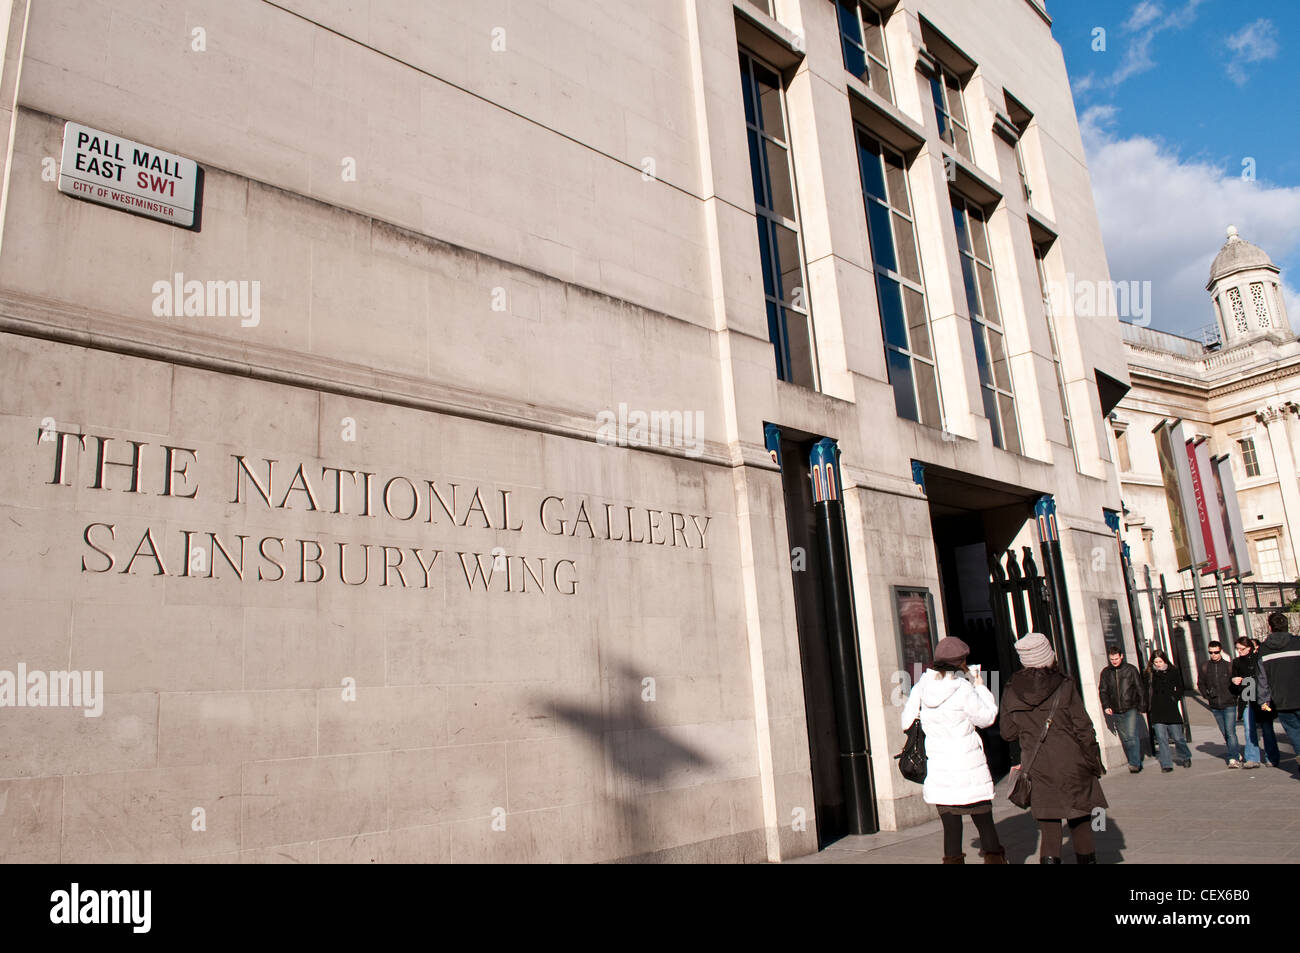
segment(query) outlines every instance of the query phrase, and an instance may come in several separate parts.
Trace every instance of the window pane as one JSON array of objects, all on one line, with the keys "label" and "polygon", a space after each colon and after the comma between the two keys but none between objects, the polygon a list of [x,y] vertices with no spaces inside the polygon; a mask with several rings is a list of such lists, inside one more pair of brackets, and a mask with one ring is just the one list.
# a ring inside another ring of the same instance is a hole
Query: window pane
[{"label": "window pane", "polygon": [[880,94],[883,98],[892,103],[892,96],[889,85],[887,70],[877,61],[872,58],[869,62],[869,84],[873,90]]},{"label": "window pane", "polygon": [[784,147],[770,140],[764,140],[770,184],[771,203],[767,206],[780,215],[791,220],[795,219],[793,193],[790,176],[788,154]]},{"label": "window pane", "polygon": [[857,0],[837,0],[839,26],[842,36],[855,42],[859,45],[863,44],[858,19]]},{"label": "window pane", "polygon": [[972,242],[971,249],[975,255],[983,261],[990,261],[989,249],[987,239],[985,223],[980,213],[976,210],[972,209],[969,214],[970,237]]},{"label": "window pane", "polygon": [[864,12],[864,19],[866,23],[866,34],[865,38],[867,50],[877,59],[883,62],[887,61],[884,44],[882,27],[877,23],[871,21],[871,14]]},{"label": "window pane", "polygon": [[969,137],[967,131],[962,127],[954,124],[952,127],[952,139],[950,140],[959,154],[965,158],[970,159],[971,153]]},{"label": "window pane", "polygon": [[843,58],[845,69],[853,75],[864,81],[869,81],[869,76],[866,56],[860,47],[845,37],[842,41]]},{"label": "window pane", "polygon": [[1069,416],[1067,399],[1063,381],[1059,365],[1057,369],[1058,389],[1058,394],[1065,426],[1066,446],[1073,448],[1072,428]]},{"label": "window pane", "polygon": [[962,205],[955,200],[952,207],[954,222],[959,248],[963,252],[970,253],[970,244],[966,224],[966,217],[964,213]]},{"label": "window pane", "polygon": [[900,157],[896,153],[888,152],[884,154],[885,171],[889,192],[888,199],[893,208],[910,215],[911,211],[906,184],[906,174]]},{"label": "window pane", "polygon": [[765,294],[770,297],[777,297],[778,293],[776,281],[776,273],[773,267],[770,232],[771,222],[760,215],[757,219],[760,250],[760,258]]},{"label": "window pane", "polygon": [[976,264],[976,271],[979,279],[983,312],[987,319],[1000,323],[1000,314],[998,309],[996,293],[994,288],[992,270],[981,264]]},{"label": "window pane", "polygon": [[935,106],[936,117],[941,137],[946,137],[948,125],[946,118],[946,111],[944,103],[942,86],[938,78],[931,78],[931,85],[932,98]]},{"label": "window pane", "polygon": [[989,366],[989,358],[985,341],[985,331],[983,325],[972,320],[971,327],[979,378],[982,386],[991,385],[992,381]]},{"label": "window pane", "polygon": [[743,52],[740,57],[742,88],[745,116],[747,123],[752,124],[756,123],[754,100],[755,93],[753,80],[749,68],[750,61]]},{"label": "window pane", "polygon": [[751,164],[751,175],[755,204],[759,207],[768,207],[769,201],[767,197],[763,180],[761,154],[759,148],[759,136],[754,130],[750,129],[748,135]]},{"label": "window pane", "polygon": [[954,75],[945,71],[943,75],[944,83],[947,88],[947,105],[948,111],[952,118],[959,123],[965,125],[965,116],[962,99],[961,88],[958,80]]},{"label": "window pane", "polygon": [[886,349],[889,380],[894,392],[897,413],[901,417],[915,421],[920,419],[916,402],[912,387],[911,362],[906,355],[892,350]]},{"label": "window pane", "polygon": [[923,296],[918,292],[905,286],[902,288],[910,338],[910,350],[915,354],[928,358],[933,358]]},{"label": "window pane", "polygon": [[995,383],[1000,389],[1011,390],[1008,362],[1003,334],[990,327],[988,333],[990,355]]},{"label": "window pane", "polygon": [[778,378],[783,380],[788,379],[784,349],[782,343],[779,309],[772,301],[766,303],[769,332],[769,339],[773,344],[777,370]]},{"label": "window pane", "polygon": [[1020,453],[1021,447],[1017,423],[1015,415],[1013,399],[1005,395],[998,395],[998,400],[1001,411],[1002,425],[1004,436],[1004,448],[1011,452]]},{"label": "window pane", "polygon": [[755,72],[760,81],[759,88],[759,102],[761,113],[761,127],[766,134],[785,142],[784,120],[782,116],[779,80],[776,75],[755,63]]},{"label": "window pane", "polygon": [[910,221],[895,213],[893,217],[894,223],[894,233],[897,244],[896,253],[898,261],[898,271],[905,277],[920,285],[921,277],[913,229]]},{"label": "window pane", "polygon": [[975,284],[974,271],[975,265],[970,258],[963,256],[961,260],[961,264],[966,293],[968,308],[972,320],[982,316]]},{"label": "window pane", "polygon": [[813,366],[809,328],[809,320],[807,316],[796,311],[783,309],[787,332],[790,357],[790,380],[794,383],[811,389],[814,385]]},{"label": "window pane", "polygon": [[898,266],[890,226],[890,212],[886,207],[874,201],[866,200],[873,259],[876,268],[898,272]]},{"label": "window pane", "polygon": [[781,284],[778,296],[787,303],[791,302],[796,291],[802,284],[797,232],[772,222],[772,227],[775,240],[778,267],[780,268]]},{"label": "window pane", "polygon": [[987,388],[981,387],[984,413],[990,424],[993,443],[995,447],[1005,448],[1004,436],[998,417],[997,405],[995,392]]},{"label": "window pane", "polygon": [[936,428],[943,426],[935,370],[933,366],[919,360],[913,360],[912,365],[915,377],[916,391],[919,404],[921,423]]},{"label": "window pane", "polygon": [[878,274],[877,283],[882,328],[886,343],[906,349],[908,345],[905,316],[898,282]]},{"label": "window pane", "polygon": [[864,189],[868,194],[887,202],[887,197],[883,172],[881,167],[880,148],[878,142],[859,132],[858,138],[859,144],[859,159]]}]

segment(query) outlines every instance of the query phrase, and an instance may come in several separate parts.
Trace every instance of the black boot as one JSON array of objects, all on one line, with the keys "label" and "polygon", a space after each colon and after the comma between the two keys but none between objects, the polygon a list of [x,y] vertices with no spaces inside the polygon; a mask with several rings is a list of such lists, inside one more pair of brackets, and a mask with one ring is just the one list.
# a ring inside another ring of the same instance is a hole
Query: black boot
[{"label": "black boot", "polygon": [[1076,864],[1097,864],[1096,853],[1082,854],[1076,854]]},{"label": "black boot", "polygon": [[1040,864],[1061,864],[1063,860],[1058,856],[1054,857],[1040,856]]}]

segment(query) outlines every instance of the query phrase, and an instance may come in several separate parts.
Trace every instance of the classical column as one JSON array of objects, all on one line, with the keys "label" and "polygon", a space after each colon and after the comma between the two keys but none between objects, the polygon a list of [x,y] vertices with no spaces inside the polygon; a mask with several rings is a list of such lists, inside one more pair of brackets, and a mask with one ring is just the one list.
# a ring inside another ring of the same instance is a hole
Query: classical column
[{"label": "classical column", "polygon": [[1286,405],[1272,404],[1260,408],[1255,415],[1257,420],[1263,423],[1268,436],[1281,495],[1292,558],[1300,572],[1300,487],[1297,483],[1296,460],[1286,426],[1286,415],[1290,407]]}]

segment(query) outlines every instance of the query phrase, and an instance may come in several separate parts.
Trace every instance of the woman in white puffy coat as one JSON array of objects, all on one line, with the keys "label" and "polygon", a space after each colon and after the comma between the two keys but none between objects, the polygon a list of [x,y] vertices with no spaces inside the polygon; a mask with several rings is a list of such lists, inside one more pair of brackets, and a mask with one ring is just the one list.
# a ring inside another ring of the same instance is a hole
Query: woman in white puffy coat
[{"label": "woman in white puffy coat", "polygon": [[927,774],[923,789],[924,802],[937,805],[944,832],[944,863],[963,864],[961,816],[970,815],[981,838],[981,853],[985,863],[997,864],[1007,862],[992,819],[993,784],[978,729],[988,727],[997,720],[997,702],[978,676],[968,672],[966,664],[969,648],[961,639],[943,638],[936,647],[933,667],[924,673],[910,693],[901,715],[902,726],[905,731],[919,715],[925,736]]}]

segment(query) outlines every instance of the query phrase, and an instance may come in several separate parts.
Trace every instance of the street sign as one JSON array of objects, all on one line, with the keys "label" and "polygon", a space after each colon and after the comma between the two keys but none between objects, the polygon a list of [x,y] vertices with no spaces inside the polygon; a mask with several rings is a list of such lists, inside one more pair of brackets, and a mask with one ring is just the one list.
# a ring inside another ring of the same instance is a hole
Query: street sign
[{"label": "street sign", "polygon": [[186,228],[192,227],[195,219],[198,178],[197,162],[70,121],[66,123],[58,185],[60,192],[92,202],[133,212]]}]

